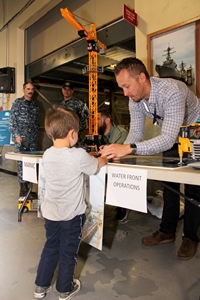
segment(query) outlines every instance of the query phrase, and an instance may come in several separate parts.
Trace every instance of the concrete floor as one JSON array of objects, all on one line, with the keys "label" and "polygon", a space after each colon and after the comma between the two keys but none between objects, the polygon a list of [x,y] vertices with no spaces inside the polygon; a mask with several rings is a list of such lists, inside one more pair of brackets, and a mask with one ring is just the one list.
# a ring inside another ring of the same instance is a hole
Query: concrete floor
[{"label": "concrete floor", "polygon": [[[100,300],[104,299],[114,300],[118,299],[123,300],[135,299],[140,300],[199,300],[200,292],[200,246],[194,258],[188,261],[182,261],[175,257],[181,243],[182,223],[180,220],[176,242],[152,247],[147,247],[141,244],[142,237],[150,234],[159,227],[160,220],[150,214],[145,214],[131,211],[125,224],[115,222],[115,208],[111,206],[106,206],[105,211],[104,237],[103,250],[100,251],[84,243],[81,244],[76,272],[82,283],[82,288],[80,292],[74,299],[81,300]],[[19,187],[16,176],[0,172],[0,188],[1,192],[0,209],[0,226],[1,230],[0,247],[0,299],[29,300],[34,299],[33,294],[35,286],[34,282],[39,258],[45,239],[45,233],[42,220],[37,218],[36,212],[29,212],[22,215],[22,222],[18,222],[18,214],[17,207]],[[58,299],[58,294],[54,285],[52,291],[44,298],[48,300]]]}]

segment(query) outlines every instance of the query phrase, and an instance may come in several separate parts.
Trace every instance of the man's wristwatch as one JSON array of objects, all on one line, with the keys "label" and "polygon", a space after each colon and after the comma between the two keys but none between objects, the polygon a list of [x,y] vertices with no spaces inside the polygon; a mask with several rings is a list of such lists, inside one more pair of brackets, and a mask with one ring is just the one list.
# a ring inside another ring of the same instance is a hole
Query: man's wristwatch
[{"label": "man's wristwatch", "polygon": [[136,144],[130,144],[130,147],[132,151],[131,154],[134,155],[135,155],[137,151],[137,147]]}]

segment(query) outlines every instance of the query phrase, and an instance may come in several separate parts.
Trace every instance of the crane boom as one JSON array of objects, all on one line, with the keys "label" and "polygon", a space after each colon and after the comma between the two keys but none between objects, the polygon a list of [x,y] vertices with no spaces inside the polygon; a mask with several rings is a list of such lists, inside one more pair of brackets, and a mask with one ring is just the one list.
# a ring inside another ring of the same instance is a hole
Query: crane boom
[{"label": "crane boom", "polygon": [[90,40],[94,39],[93,35],[85,29],[85,27],[78,22],[70,11],[66,8],[61,8],[60,11],[61,11],[61,15],[77,30],[81,32],[82,30],[85,35],[81,37],[84,37],[85,36],[88,41],[88,39]]},{"label": "crane boom", "polygon": [[103,43],[97,40],[96,33],[96,27],[94,23],[90,24],[90,31],[87,30],[83,25],[79,23],[70,11],[66,8],[61,8],[60,10],[63,17],[77,30],[80,37],[85,37],[88,43],[88,66],[87,70],[89,73],[89,108],[90,112],[89,121],[89,135],[98,135],[98,93],[98,59],[97,52],[101,51],[101,50],[105,51],[106,47]]}]

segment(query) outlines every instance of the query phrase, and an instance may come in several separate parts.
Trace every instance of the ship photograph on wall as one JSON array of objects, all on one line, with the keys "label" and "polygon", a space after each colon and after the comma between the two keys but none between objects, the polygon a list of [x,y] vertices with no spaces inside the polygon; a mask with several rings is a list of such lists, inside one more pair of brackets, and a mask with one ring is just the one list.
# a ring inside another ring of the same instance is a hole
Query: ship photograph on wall
[{"label": "ship photograph on wall", "polygon": [[191,23],[188,25],[186,25],[153,37],[151,40],[151,75],[159,77],[164,78],[170,77],[176,79],[181,80],[187,84],[190,89],[196,92],[196,88],[195,63],[196,62],[195,55],[195,23]]}]

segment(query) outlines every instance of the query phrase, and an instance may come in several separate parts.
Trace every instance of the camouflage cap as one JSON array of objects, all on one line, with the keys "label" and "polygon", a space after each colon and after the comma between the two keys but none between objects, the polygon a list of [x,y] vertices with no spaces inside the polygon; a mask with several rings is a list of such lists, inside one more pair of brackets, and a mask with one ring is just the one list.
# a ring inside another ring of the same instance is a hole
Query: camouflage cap
[{"label": "camouflage cap", "polygon": [[68,82],[66,82],[63,84],[63,88],[68,88],[72,90],[74,89],[72,83]]}]

